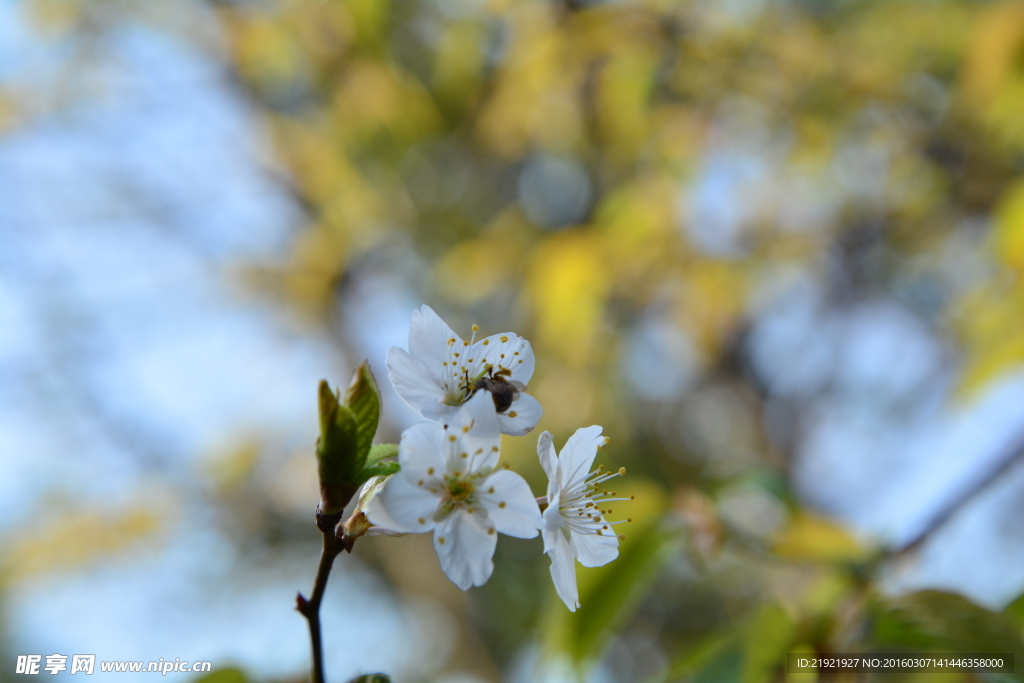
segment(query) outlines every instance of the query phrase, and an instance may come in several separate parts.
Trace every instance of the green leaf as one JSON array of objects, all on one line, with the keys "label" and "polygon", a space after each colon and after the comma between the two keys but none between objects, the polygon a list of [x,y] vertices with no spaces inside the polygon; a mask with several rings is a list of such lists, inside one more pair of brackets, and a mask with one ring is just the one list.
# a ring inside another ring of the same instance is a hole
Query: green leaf
[{"label": "green leaf", "polygon": [[577,564],[577,575],[581,607],[574,613],[569,612],[551,588],[551,606],[545,627],[548,631],[546,638],[548,647],[562,655],[567,655],[581,669],[598,660],[610,634],[625,624],[635,611],[667,556],[679,547],[679,533],[662,527],[661,520],[667,501],[663,492],[655,483],[641,480],[624,480],[617,489],[622,495],[635,494],[635,500],[617,512],[626,514],[626,509],[635,522],[625,528],[627,538],[620,545],[618,558],[603,567],[587,568]]},{"label": "green leaf", "polygon": [[365,674],[352,679],[347,683],[391,683],[391,679],[388,675],[381,673],[375,673],[371,674]]},{"label": "green leaf", "polygon": [[381,409],[379,390],[367,362],[363,361],[357,368],[342,401],[332,390],[324,379],[320,382],[318,394],[320,425],[321,432],[317,447],[318,469],[321,492],[320,510],[327,515],[341,512],[362,484],[374,476],[392,474],[398,470],[397,463],[383,461],[398,450],[395,445],[381,445],[370,460],[372,442],[378,426]]},{"label": "green leaf", "polygon": [[396,473],[401,470],[398,462],[380,462],[368,466],[363,470],[363,474],[367,480],[376,476],[388,476]]},{"label": "green leaf", "polygon": [[701,672],[707,670],[718,670],[714,663],[725,656],[731,663],[735,662],[735,674],[714,680],[739,680],[742,660],[741,652],[737,644],[737,634],[731,630],[726,632],[717,632],[703,638],[673,659],[665,670],[649,679],[647,683],[662,683],[695,677]]},{"label": "green leaf", "polygon": [[367,466],[373,465],[381,461],[396,460],[399,452],[399,447],[395,444],[380,444],[372,446],[368,454],[366,462]]},{"label": "green leaf", "polygon": [[350,410],[355,423],[356,433],[355,445],[356,449],[355,457],[360,469],[366,461],[378,426],[381,409],[381,401],[378,387],[368,363],[365,359],[356,369],[351,383],[345,394],[343,405]]},{"label": "green leaf", "polygon": [[1024,656],[1024,648],[1019,627],[1008,615],[990,611],[969,601],[961,595],[934,590],[926,590],[894,598],[881,600],[874,606],[873,631],[873,642],[876,648],[891,646],[911,650],[931,650],[957,652],[1013,652]]},{"label": "green leaf", "polygon": [[744,659],[742,673],[742,683],[764,683],[772,679],[780,666],[785,667],[786,655],[796,635],[797,625],[794,619],[780,604],[766,604],[759,610],[750,624],[744,648]]},{"label": "green leaf", "polygon": [[228,668],[215,671],[199,678],[195,679],[194,683],[247,683],[248,680],[242,671],[236,668]]}]

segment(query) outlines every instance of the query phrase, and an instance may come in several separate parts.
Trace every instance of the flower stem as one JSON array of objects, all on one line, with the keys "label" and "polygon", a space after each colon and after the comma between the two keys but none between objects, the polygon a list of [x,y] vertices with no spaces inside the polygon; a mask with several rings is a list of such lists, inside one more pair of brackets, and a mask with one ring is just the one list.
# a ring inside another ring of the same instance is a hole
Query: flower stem
[{"label": "flower stem", "polygon": [[323,546],[311,596],[308,600],[300,593],[296,599],[296,609],[308,620],[312,652],[312,667],[311,674],[313,683],[325,683],[323,663],[322,641],[319,611],[331,569],[335,558],[344,549],[349,549],[335,536],[335,528],[341,518],[341,513],[334,515],[324,515],[317,509],[317,525],[323,535]]}]

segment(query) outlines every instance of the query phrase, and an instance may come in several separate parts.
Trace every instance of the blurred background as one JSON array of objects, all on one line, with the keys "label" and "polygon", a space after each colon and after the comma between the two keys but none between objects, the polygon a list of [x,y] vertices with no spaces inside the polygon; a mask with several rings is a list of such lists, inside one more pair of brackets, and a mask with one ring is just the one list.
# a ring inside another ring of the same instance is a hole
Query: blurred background
[{"label": "blurred background", "polygon": [[[314,460],[317,380],[343,385],[363,357],[386,386],[385,350],[406,344],[410,313],[425,302],[461,333],[515,331],[531,340],[539,360],[530,391],[546,409],[535,433],[502,444],[514,469],[544,491],[534,440],[545,429],[561,444],[576,428],[599,423],[612,438],[598,462],[630,471],[616,488],[637,498],[611,515],[632,518],[617,562],[580,573],[582,610],[570,615],[554,594],[539,540],[500,539],[491,582],[463,594],[441,574],[428,536],[364,539],[337,563],[322,611],[330,681],[382,669],[400,683],[814,681],[785,671],[786,652],[1016,652],[1024,665],[1024,206],[1024,3],[971,0],[564,0],[0,0],[0,680],[13,680],[16,654],[96,654],[99,660],[210,659],[219,683],[303,680],[308,669],[308,637],[293,594],[311,588],[320,542],[311,516],[318,498]],[[380,441],[393,441],[416,417],[387,386]],[[1024,676],[920,675],[932,682],[1018,680]],[[912,676],[851,675],[827,680],[918,680]]]}]

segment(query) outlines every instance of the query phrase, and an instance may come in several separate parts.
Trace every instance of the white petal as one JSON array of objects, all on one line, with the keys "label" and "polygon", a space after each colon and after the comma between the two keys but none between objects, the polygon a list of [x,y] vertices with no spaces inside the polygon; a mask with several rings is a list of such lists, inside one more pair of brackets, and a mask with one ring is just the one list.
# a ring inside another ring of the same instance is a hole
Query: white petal
[{"label": "white petal", "polygon": [[[478,471],[484,467],[492,467],[497,463],[500,453],[500,432],[492,398],[489,392],[481,391],[473,395],[458,411],[451,419],[448,429],[449,434],[455,436],[457,441],[452,443],[448,464],[448,470]],[[466,459],[461,458],[462,452],[470,456]]]},{"label": "white petal", "polygon": [[529,340],[521,339],[520,355],[516,357],[516,362],[511,366],[512,374],[512,379],[528,384],[534,372],[535,364],[535,357]]},{"label": "white petal", "polygon": [[[561,529],[565,524],[565,520],[559,508],[560,500],[560,491],[556,489],[551,492],[549,488],[549,503],[543,514],[544,526],[545,530],[553,531]],[[545,546],[545,553],[549,549]]]},{"label": "white petal", "polygon": [[539,437],[537,449],[542,468],[547,475],[550,483],[548,489],[549,504],[553,490],[560,490],[560,485],[558,481],[557,455],[553,443],[553,438],[550,432],[544,431]]},{"label": "white petal", "polygon": [[575,561],[562,531],[544,531],[545,545],[545,551],[551,559],[550,571],[556,592],[570,610],[574,612],[580,606],[576,578]]},{"label": "white petal", "polygon": [[602,426],[594,425],[589,427],[578,429],[568,440],[559,455],[560,481],[564,489],[571,489],[582,483],[588,475],[596,457],[598,446],[603,445],[606,440],[601,436]]},{"label": "white petal", "polygon": [[[543,527],[543,522],[538,505],[526,481],[519,475],[508,470],[498,470],[479,484],[486,491],[480,494],[480,498],[487,507],[488,515],[492,520],[498,532],[520,538],[534,538],[539,528]],[[491,488],[495,489],[493,493],[486,492]]]},{"label": "white petal", "polygon": [[427,405],[420,412],[424,418],[440,424],[448,424],[458,410],[460,406],[450,406],[440,402],[435,402]]},{"label": "white petal", "polygon": [[504,413],[497,416],[501,432],[513,436],[522,436],[532,430],[536,425],[543,413],[543,409],[535,398],[527,394],[520,393],[516,397],[508,410]]},{"label": "white petal", "polygon": [[389,478],[382,492],[372,499],[367,511],[367,516],[373,524],[396,531],[416,533],[428,531],[435,526],[432,517],[440,503],[440,498],[411,482],[401,472]]},{"label": "white petal", "polygon": [[386,359],[390,379],[397,393],[409,406],[426,417],[425,411],[443,404],[446,395],[440,385],[431,377],[424,364],[404,350],[397,347],[390,347]]},{"label": "white petal", "polygon": [[619,541],[613,530],[609,529],[604,531],[602,535],[594,535],[573,533],[570,537],[571,552],[584,567],[594,567],[601,566],[610,562],[618,557],[618,547]]},{"label": "white petal", "polygon": [[481,511],[470,513],[460,509],[450,514],[437,525],[434,536],[434,546],[442,568],[451,581],[463,590],[486,583],[493,570],[492,558],[498,538],[486,514]]},{"label": "white petal", "polygon": [[411,481],[443,473],[446,463],[444,441],[446,433],[442,426],[433,422],[420,422],[411,426],[402,433],[399,445],[399,463],[403,474]]},{"label": "white petal", "polygon": [[515,334],[510,332],[493,335],[472,345],[473,352],[471,356],[476,360],[479,356],[486,363],[491,365],[496,373],[501,368],[508,369],[511,373],[510,378],[526,385],[532,377],[535,365],[535,357],[529,342]]},{"label": "white petal", "polygon": [[424,363],[431,377],[438,381],[444,374],[442,363],[446,361],[448,350],[448,340],[455,338],[454,344],[462,346],[462,341],[458,336],[429,306],[423,305],[420,309],[413,312],[410,326],[408,350],[411,355]]}]

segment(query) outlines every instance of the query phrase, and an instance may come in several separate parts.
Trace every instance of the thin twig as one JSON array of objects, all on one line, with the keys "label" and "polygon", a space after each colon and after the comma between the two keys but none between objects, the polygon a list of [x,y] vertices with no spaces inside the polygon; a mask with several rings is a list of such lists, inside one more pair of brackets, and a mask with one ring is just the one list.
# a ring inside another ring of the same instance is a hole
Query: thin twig
[{"label": "thin twig", "polygon": [[1024,457],[1024,437],[1021,437],[1008,448],[1003,457],[988,473],[936,512],[928,521],[920,532],[889,554],[889,559],[904,557],[919,548],[928,538],[990,486],[994,482],[1007,472]]},{"label": "thin twig", "polygon": [[347,547],[335,536],[335,529],[342,515],[322,515],[318,508],[316,518],[323,537],[323,548],[321,554],[311,597],[307,600],[300,592],[296,599],[296,609],[308,620],[312,652],[312,683],[325,683],[323,664],[322,641],[319,611],[334,559],[343,550],[351,550],[350,543]]}]

